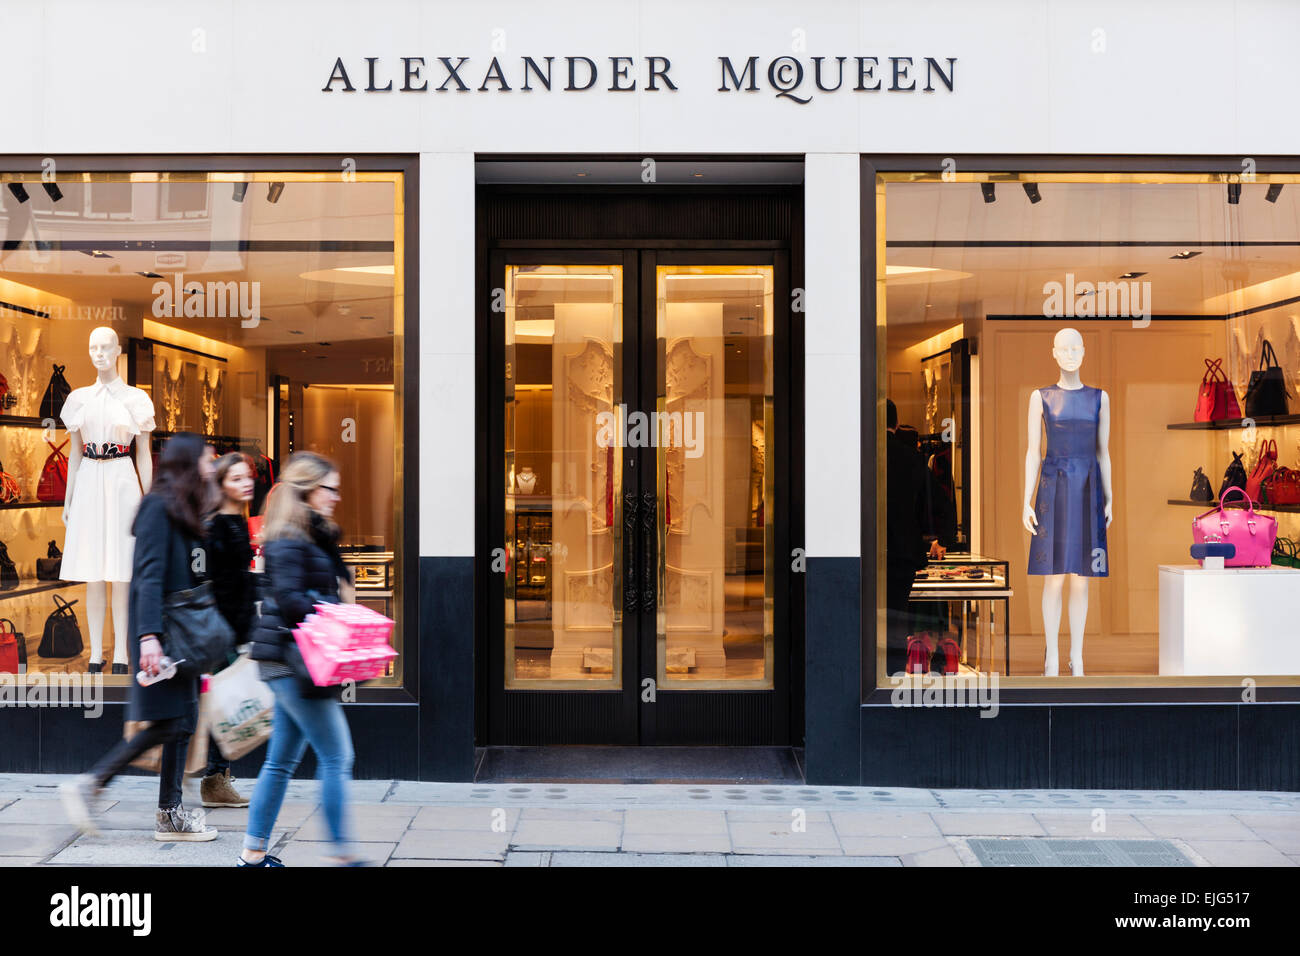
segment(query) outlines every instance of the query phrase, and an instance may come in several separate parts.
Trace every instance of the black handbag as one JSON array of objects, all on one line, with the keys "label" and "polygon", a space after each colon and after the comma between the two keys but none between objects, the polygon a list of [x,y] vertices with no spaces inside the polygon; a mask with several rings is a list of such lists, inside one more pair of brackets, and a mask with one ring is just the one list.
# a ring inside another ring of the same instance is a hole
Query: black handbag
[{"label": "black handbag", "polygon": [[1247,477],[1241,454],[1233,452],[1233,462],[1226,468],[1224,479],[1219,491],[1220,500],[1230,487],[1239,487],[1244,493],[1247,483]]},{"label": "black handbag", "polygon": [[48,544],[46,558],[36,558],[36,575],[38,580],[49,581],[56,581],[61,579],[61,569],[62,553],[58,548],[55,540],[51,540]]},{"label": "black handbag", "polygon": [[57,609],[46,618],[42,639],[37,651],[38,656],[49,658],[69,658],[79,656],[84,648],[83,638],[72,606],[76,601],[68,602],[56,593],[53,598]]},{"label": "black handbag", "polygon": [[19,578],[15,564],[8,554],[7,547],[4,542],[0,542],[0,591],[15,589],[19,583]]},{"label": "black handbag", "polygon": [[1214,500],[1213,490],[1208,478],[1200,467],[1195,469],[1192,487],[1189,496],[1190,501],[1210,502]]},{"label": "black handbag", "polygon": [[50,418],[58,420],[64,404],[72,389],[63,374],[66,367],[54,364],[50,379],[41,401],[39,409],[39,414],[42,419]]},{"label": "black handbag", "polygon": [[213,673],[215,669],[225,663],[234,646],[234,632],[217,606],[211,581],[205,581],[195,587],[167,594],[164,602],[162,643],[166,653],[177,666],[178,674],[185,677],[196,677],[205,673]]},{"label": "black handbag", "polygon": [[1245,416],[1251,418],[1287,415],[1289,412],[1287,390],[1283,371],[1277,361],[1276,354],[1269,340],[1264,340],[1261,353],[1259,368],[1251,373],[1246,392],[1245,405]]}]

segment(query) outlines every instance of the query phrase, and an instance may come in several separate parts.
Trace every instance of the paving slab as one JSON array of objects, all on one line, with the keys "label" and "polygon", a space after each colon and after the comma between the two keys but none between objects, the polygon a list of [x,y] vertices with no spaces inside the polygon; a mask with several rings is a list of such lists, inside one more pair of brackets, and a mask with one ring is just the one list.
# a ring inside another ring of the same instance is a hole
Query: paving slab
[{"label": "paving slab", "polygon": [[622,827],[621,822],[585,819],[548,819],[532,820],[523,817],[516,828],[511,847],[518,850],[543,851],[588,850],[617,851],[621,845]]},{"label": "paving slab", "polygon": [[1105,838],[1149,838],[1154,835],[1148,828],[1133,816],[1119,811],[1107,811],[1102,815],[1094,815],[1094,811],[1081,810],[1068,812],[1037,812],[1032,815],[1050,837]]},{"label": "paving slab", "polygon": [[163,843],[154,840],[151,835],[135,830],[106,830],[98,837],[82,836],[51,858],[50,863],[86,866],[208,866],[233,865],[242,848],[242,833],[220,833],[216,840],[202,843],[181,842]]},{"label": "paving slab", "polygon": [[901,864],[906,867],[958,867],[968,865],[952,846],[947,846],[904,855],[900,857]]},{"label": "paving slab", "polygon": [[726,856],[715,853],[620,853],[568,852],[560,851],[551,853],[549,865],[553,867],[596,867],[619,866],[652,867],[726,867]]},{"label": "paving slab", "polygon": [[58,825],[66,824],[68,820],[60,799],[25,794],[14,799],[0,811],[0,824],[28,823]]},{"label": "paving slab", "polygon": [[41,865],[44,859],[42,856],[33,857],[13,856],[0,856],[0,868],[7,867],[21,867]]},{"label": "paving slab", "polygon": [[1152,834],[1162,837],[1177,837],[1190,842],[1215,840],[1250,841],[1256,836],[1245,824],[1231,814],[1207,813],[1179,813],[1175,814],[1141,814],[1136,817]]},{"label": "paving slab", "polygon": [[75,833],[75,828],[66,824],[53,825],[33,823],[19,823],[15,824],[3,823],[0,827],[0,861],[7,857],[46,856],[53,853],[65,844]]},{"label": "paving slab", "polygon": [[484,860],[442,859],[438,860],[408,859],[390,858],[384,865],[388,868],[413,867],[501,867],[505,865],[502,861]]},{"label": "paving slab", "polygon": [[[401,841],[418,809],[408,805],[381,804],[350,804],[348,810],[349,825],[352,839],[365,842],[395,842]],[[317,808],[303,824],[296,835],[296,839],[312,841],[329,841],[331,836],[323,807]]]},{"label": "paving slab", "polygon": [[898,857],[846,856],[772,856],[733,854],[725,857],[728,867],[817,867],[828,866],[851,867],[896,867],[901,865]]},{"label": "paving slab", "polygon": [[932,816],[924,812],[865,812],[839,810],[831,813],[830,818],[842,840],[845,836],[865,837],[890,837],[941,836],[940,831]]},{"label": "paving slab", "polygon": [[[331,842],[290,840],[278,850],[272,850],[273,855],[278,856],[286,866],[307,866],[316,867],[333,866],[324,859],[337,851]],[[387,842],[367,842],[357,841],[349,845],[353,854],[373,866],[384,866],[392,854],[396,844]]]},{"label": "paving slab", "polygon": [[623,853],[729,853],[733,849],[730,836],[724,828],[721,832],[701,833],[682,833],[678,832],[660,833],[639,832],[633,833],[624,832],[621,848]]},{"label": "paving slab", "polygon": [[[275,822],[276,828],[293,829],[301,828],[316,810],[318,804],[301,801],[286,801],[281,807]],[[205,808],[207,822],[221,829],[247,830],[249,808]],[[371,805],[355,805],[358,813],[369,814]]]},{"label": "paving slab", "polygon": [[949,846],[948,840],[937,833],[933,835],[909,836],[905,835],[895,837],[881,836],[870,836],[840,835],[840,844],[844,854],[856,856],[901,856],[939,849]]},{"label": "paving slab", "polygon": [[843,855],[837,834],[829,822],[809,821],[805,830],[799,831],[792,828],[790,820],[782,823],[769,822],[733,821],[730,825],[732,844],[736,853],[776,853],[788,855]]},{"label": "paving slab", "polygon": [[938,811],[933,814],[934,821],[945,835],[968,835],[991,836],[1008,835],[1041,836],[1046,832],[1032,814],[1000,812],[958,812]]},{"label": "paving slab", "polygon": [[491,830],[502,827],[508,832],[512,832],[517,824],[521,813],[521,808],[484,806],[455,807],[437,805],[420,807],[411,824],[411,829],[460,830]]},{"label": "paving slab", "polygon": [[509,852],[503,866],[510,867],[548,867],[552,854],[548,852]]},{"label": "paving slab", "polygon": [[1261,840],[1242,841],[1224,840],[1198,840],[1192,839],[1186,841],[1188,846],[1197,852],[1209,865],[1218,867],[1237,866],[1245,867],[1274,866],[1290,867],[1296,865],[1294,860],[1271,845]]},{"label": "paving slab", "polygon": [[473,830],[410,830],[400,839],[392,855],[397,858],[442,859],[470,859],[503,860],[509,848],[511,838],[509,833],[480,828]]}]

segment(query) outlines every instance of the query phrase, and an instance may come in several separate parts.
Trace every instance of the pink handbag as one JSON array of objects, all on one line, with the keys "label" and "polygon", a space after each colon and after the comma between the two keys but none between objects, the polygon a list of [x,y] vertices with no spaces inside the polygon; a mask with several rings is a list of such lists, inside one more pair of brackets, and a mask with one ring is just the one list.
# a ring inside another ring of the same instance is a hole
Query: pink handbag
[{"label": "pink handbag", "polygon": [[[1232,544],[1236,549],[1235,557],[1225,559],[1225,567],[1265,567],[1270,565],[1273,548],[1277,533],[1277,522],[1273,517],[1255,513],[1253,501],[1241,487],[1233,486],[1224,491],[1218,508],[1206,512],[1193,519],[1193,538],[1195,543],[1220,542]],[[1233,491],[1243,494],[1249,504],[1248,509],[1226,509],[1223,504]]]}]

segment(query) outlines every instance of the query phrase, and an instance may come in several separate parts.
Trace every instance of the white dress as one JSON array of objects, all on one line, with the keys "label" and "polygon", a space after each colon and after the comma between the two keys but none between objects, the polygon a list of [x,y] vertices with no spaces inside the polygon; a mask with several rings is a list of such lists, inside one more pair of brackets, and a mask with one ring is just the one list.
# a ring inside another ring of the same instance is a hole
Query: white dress
[{"label": "white dress", "polygon": [[[129,582],[132,575],[134,539],[130,531],[142,494],[133,456],[102,460],[82,457],[76,472],[68,514],[61,575],[64,580],[94,582]],[[76,440],[99,447],[105,443],[128,445],[136,435],[155,430],[154,409],[149,395],[117,378],[107,385],[100,382],[71,391],[60,415],[68,432],[78,432]]]}]

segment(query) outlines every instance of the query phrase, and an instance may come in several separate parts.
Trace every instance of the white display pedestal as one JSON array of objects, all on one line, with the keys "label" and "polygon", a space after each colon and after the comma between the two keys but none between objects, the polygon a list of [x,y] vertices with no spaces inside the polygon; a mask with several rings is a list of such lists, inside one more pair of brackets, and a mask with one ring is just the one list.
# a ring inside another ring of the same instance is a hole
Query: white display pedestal
[{"label": "white display pedestal", "polygon": [[1300,675],[1300,569],[1282,567],[1203,569],[1196,565],[1164,566],[1159,566],[1159,674],[1166,675],[1208,676],[1213,675]]}]

